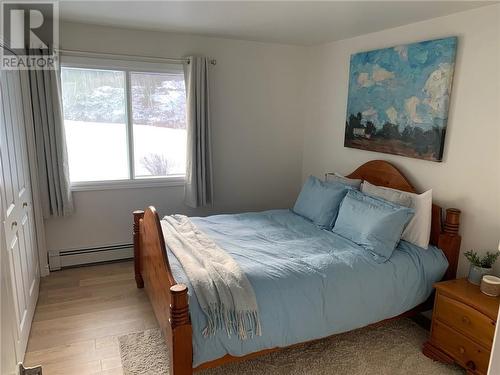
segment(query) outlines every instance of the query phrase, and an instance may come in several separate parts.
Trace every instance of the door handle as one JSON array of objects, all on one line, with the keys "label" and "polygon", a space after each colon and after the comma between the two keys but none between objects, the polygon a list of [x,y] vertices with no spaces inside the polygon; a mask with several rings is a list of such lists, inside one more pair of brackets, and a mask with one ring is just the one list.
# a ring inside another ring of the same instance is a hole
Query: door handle
[{"label": "door handle", "polygon": [[24,208],[28,206],[28,203],[26,202],[25,201],[22,205]]},{"label": "door handle", "polygon": [[11,229],[15,229],[13,228],[17,227],[17,221],[13,221],[11,225]]}]

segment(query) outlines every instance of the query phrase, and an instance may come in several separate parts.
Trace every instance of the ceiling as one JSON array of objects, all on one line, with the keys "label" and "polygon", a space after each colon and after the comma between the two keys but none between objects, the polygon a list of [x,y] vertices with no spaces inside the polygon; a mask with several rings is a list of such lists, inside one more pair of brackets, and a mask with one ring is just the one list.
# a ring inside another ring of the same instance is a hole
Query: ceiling
[{"label": "ceiling", "polygon": [[121,27],[203,35],[237,39],[305,45],[318,44],[338,40],[450,14],[495,3],[479,1],[363,1],[259,1],[199,1],[77,1],[67,0],[60,2],[61,20]]}]

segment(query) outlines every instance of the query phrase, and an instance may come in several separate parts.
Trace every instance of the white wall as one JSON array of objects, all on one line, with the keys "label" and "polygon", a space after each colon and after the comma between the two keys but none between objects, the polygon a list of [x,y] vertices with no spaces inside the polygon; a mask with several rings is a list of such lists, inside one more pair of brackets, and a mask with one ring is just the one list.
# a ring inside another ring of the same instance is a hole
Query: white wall
[{"label": "white wall", "polygon": [[[308,105],[305,115],[303,158],[303,180],[310,174],[322,176],[325,171],[351,172],[359,165],[371,159],[383,159],[393,162],[408,176],[418,190],[433,189],[435,200],[444,207],[459,207],[462,211],[462,252],[468,249],[496,249],[500,238],[500,99],[499,95],[500,39],[500,4],[482,8],[319,46],[311,47],[307,53],[309,78],[307,91]],[[459,40],[455,74],[443,162],[439,163],[346,148],[343,147],[350,55],[357,52],[453,35],[457,35]],[[469,269],[462,255],[459,266],[459,274],[463,275]]]},{"label": "white wall", "polygon": [[[61,27],[61,44],[63,49],[171,57],[179,57],[191,54],[199,54],[211,56],[217,59],[217,65],[212,68],[212,122],[215,193],[215,205],[212,212],[221,212],[290,207],[296,197],[301,178],[302,118],[303,47],[242,41],[93,26],[65,22]],[[131,242],[131,211],[155,204],[161,214],[179,212],[205,215],[209,210],[189,210],[182,203],[183,187],[156,188],[74,192],[76,213],[69,218],[53,219],[46,221],[47,248],[53,250]]]}]

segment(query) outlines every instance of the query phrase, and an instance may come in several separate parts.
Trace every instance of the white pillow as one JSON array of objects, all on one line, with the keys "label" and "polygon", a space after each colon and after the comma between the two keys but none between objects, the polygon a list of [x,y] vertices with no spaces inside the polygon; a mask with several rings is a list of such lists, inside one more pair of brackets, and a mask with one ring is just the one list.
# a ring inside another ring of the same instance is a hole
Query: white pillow
[{"label": "white pillow", "polygon": [[400,190],[377,186],[364,181],[361,187],[361,191],[367,194],[387,200],[400,205],[415,209],[415,214],[406,227],[402,235],[402,239],[425,249],[428,248],[430,238],[432,215],[432,189],[420,194],[405,192]]},{"label": "white pillow", "polygon": [[325,178],[326,182],[338,182],[352,187],[358,190],[360,189],[360,184],[361,186],[362,180],[360,179],[352,179],[344,176],[336,172],[334,173],[329,172],[331,173],[326,173]]},{"label": "white pillow", "polygon": [[364,181],[361,186],[361,191],[366,194],[384,199],[388,201],[392,202],[405,207],[411,207],[412,198],[409,193],[394,189],[383,187],[377,186],[372,184],[367,181]]}]

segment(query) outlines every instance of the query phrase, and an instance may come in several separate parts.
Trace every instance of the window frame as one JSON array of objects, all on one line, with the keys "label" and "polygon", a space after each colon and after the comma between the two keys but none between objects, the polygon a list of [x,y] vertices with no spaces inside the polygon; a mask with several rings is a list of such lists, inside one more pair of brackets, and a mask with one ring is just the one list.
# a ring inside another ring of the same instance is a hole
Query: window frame
[{"label": "window frame", "polygon": [[[139,188],[146,188],[172,186],[182,186],[185,182],[185,174],[155,177],[145,177],[135,178],[134,144],[131,87],[131,73],[172,74],[183,74],[183,64],[160,63],[126,60],[104,59],[89,57],[61,56],[60,69],[65,68],[107,70],[120,71],[124,73],[125,87],[125,109],[128,171],[129,175],[129,179],[111,180],[104,180],[71,182],[70,187],[72,191],[82,191]],[[62,89],[62,79],[61,81],[61,91]]]}]

